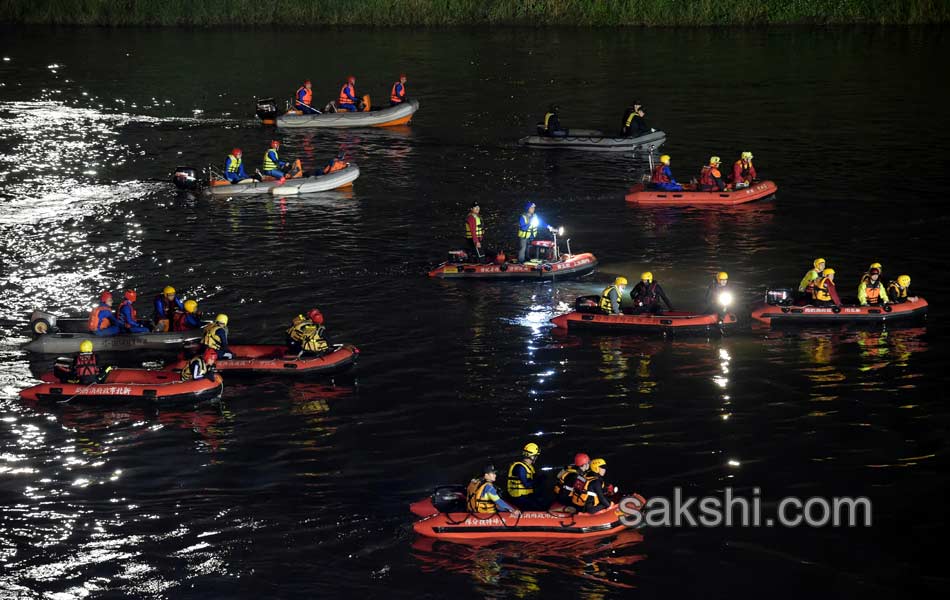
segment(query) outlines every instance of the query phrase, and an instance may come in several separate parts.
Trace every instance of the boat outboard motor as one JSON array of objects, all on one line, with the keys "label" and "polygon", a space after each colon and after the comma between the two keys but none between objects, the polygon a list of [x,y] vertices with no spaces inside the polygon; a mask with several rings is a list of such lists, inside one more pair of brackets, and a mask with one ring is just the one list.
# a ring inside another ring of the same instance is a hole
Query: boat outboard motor
[{"label": "boat outboard motor", "polygon": [[793,290],[788,288],[766,289],[765,300],[768,305],[782,306],[788,306],[793,303],[795,294]]},{"label": "boat outboard motor", "polygon": [[576,298],[575,303],[575,309],[577,312],[588,313],[600,313],[600,296],[594,295],[588,295],[586,296],[581,296]]},{"label": "boat outboard motor", "polygon": [[255,115],[265,123],[263,124],[274,124],[278,114],[277,106],[273,98],[260,98],[256,100],[256,108]]},{"label": "boat outboard motor", "polygon": [[197,172],[195,168],[184,166],[177,167],[173,176],[172,181],[177,188],[181,190],[196,190],[200,187],[200,183],[197,177]]}]

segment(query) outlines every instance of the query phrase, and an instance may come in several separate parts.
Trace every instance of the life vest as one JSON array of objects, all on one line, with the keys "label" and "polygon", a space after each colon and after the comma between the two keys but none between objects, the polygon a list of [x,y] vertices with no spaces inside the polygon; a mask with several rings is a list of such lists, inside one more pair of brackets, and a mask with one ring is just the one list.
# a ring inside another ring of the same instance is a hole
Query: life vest
[{"label": "life vest", "polygon": [[808,271],[800,284],[799,291],[813,296],[815,282],[820,276],[816,270],[813,269]]},{"label": "life vest", "polygon": [[111,320],[107,318],[102,318],[100,323],[100,315],[103,311],[107,312],[111,312],[111,308],[105,305],[100,305],[93,310],[90,314],[87,325],[87,329],[92,332],[94,332],[108,328],[112,325]]},{"label": "life vest", "polygon": [[895,281],[891,281],[887,287],[887,292],[888,296],[891,301],[902,300],[906,299],[908,291],[906,287],[901,286]]},{"label": "life vest", "polygon": [[519,478],[514,475],[515,467],[520,466],[524,467],[526,474],[526,478],[529,482],[533,482],[535,473],[535,466],[526,464],[524,461],[519,460],[512,463],[508,471],[507,490],[509,495],[513,498],[523,497],[534,493],[533,488],[528,488],[524,486]]},{"label": "life vest", "polygon": [[643,303],[645,305],[649,305],[654,303],[658,300],[656,291],[657,285],[655,281],[645,285],[642,285],[642,280],[638,286],[641,291],[640,295],[636,295],[636,287],[631,293],[631,298]]},{"label": "life vest", "polygon": [[130,309],[131,321],[137,323],[137,312],[132,302],[127,299],[120,304],[119,309],[117,316],[121,324],[127,326],[131,324],[123,322],[122,311],[123,307],[128,305]]},{"label": "life vest", "polygon": [[[305,86],[301,86],[297,91],[296,97],[298,103],[301,103],[307,106],[310,106],[312,101],[312,90],[308,90]],[[302,90],[304,94],[302,98],[299,96]]]},{"label": "life vest", "polygon": [[346,168],[346,164],[344,161],[334,158],[332,162],[324,168],[323,172],[326,174],[332,173]]},{"label": "life vest", "polygon": [[700,185],[704,188],[711,188],[718,189],[719,185],[716,179],[721,179],[721,174],[718,169],[709,165],[707,165],[702,168],[700,180]]},{"label": "life vest", "polygon": [[171,322],[171,331],[179,332],[186,331],[190,328],[187,325],[186,321],[188,314],[182,311],[177,311],[172,315]]},{"label": "life vest", "polygon": [[321,352],[328,349],[328,344],[321,336],[323,328],[308,320],[292,326],[285,331],[289,338],[301,345],[302,350],[310,352]]},{"label": "life vest", "polygon": [[611,300],[609,296],[611,291],[616,291],[618,304],[620,303],[620,291],[614,284],[604,289],[601,296],[600,305],[601,310],[608,314],[612,314],[613,308]]},{"label": "life vest", "polygon": [[568,465],[557,474],[554,489],[555,496],[560,496],[562,491],[566,488],[569,489],[574,485],[575,480],[579,473],[577,467],[573,465]]},{"label": "life vest", "polygon": [[489,483],[483,479],[472,479],[466,490],[467,508],[470,513],[496,513],[497,509],[493,501],[486,498],[482,498],[484,492]]},{"label": "life vest", "polygon": [[[277,150],[272,148],[268,150],[265,154],[263,161],[263,169],[265,172],[279,169],[279,162],[274,162],[279,160],[279,155]],[[273,152],[274,157],[275,158],[271,159],[271,152]]]},{"label": "life vest", "polygon": [[533,238],[537,236],[537,225],[532,225],[532,220],[534,216],[527,213],[522,213],[521,218],[527,226],[527,229],[523,229],[519,226],[518,238]]},{"label": "life vest", "polygon": [[651,179],[651,183],[670,183],[671,181],[670,177],[665,173],[666,166],[662,163],[658,163],[654,168]]},{"label": "life vest", "polygon": [[347,95],[347,89],[350,93],[355,99],[355,88],[352,84],[348,83],[341,88],[338,100],[338,104],[354,104],[355,100]]},{"label": "life vest", "polygon": [[[391,103],[402,103],[406,94],[406,89],[405,85],[398,81],[393,84],[391,92]],[[397,87],[399,88],[397,91]]]},{"label": "life vest", "polygon": [[[590,474],[578,478],[571,491],[570,497],[571,503],[580,508],[586,507],[588,500],[595,496],[589,490],[589,485],[601,477],[597,474]],[[598,504],[602,501],[598,496]]]},{"label": "life vest", "polygon": [[867,305],[877,305],[881,303],[881,285],[880,281],[874,282],[867,281],[869,282],[865,282],[865,297]]},{"label": "life vest", "polygon": [[550,131],[550,127],[549,125],[550,119],[556,114],[553,112],[547,112],[544,117],[543,126],[545,131]]},{"label": "life vest", "polygon": [[81,383],[85,383],[93,381],[97,379],[101,371],[97,363],[97,356],[93,353],[79,353],[74,360],[74,370],[75,376]]},{"label": "life vest", "polygon": [[239,172],[242,162],[242,158],[234,156],[232,153],[228,155],[229,162],[227,168],[227,173],[235,173]]},{"label": "life vest", "polygon": [[816,301],[827,302],[831,301],[832,298],[829,292],[829,278],[824,276],[815,280],[813,291],[813,297]]},{"label": "life vest", "polygon": [[631,126],[632,122],[637,115],[637,111],[630,111],[627,116],[624,122],[624,127],[628,129]]},{"label": "life vest", "polygon": [[737,179],[741,179],[741,181],[737,181],[737,183],[749,180],[751,173],[751,162],[744,161],[740,158],[734,165],[734,175],[738,175]]},{"label": "life vest", "polygon": [[[483,236],[484,232],[481,219],[479,215],[475,215],[470,213],[470,215],[474,217],[475,221],[475,231],[474,233],[480,240]],[[471,229],[470,223],[466,219],[466,239],[473,239],[473,233]]]},{"label": "life vest", "polygon": [[197,370],[198,377],[203,377],[207,372],[207,365],[200,354],[192,358],[181,371],[181,381],[190,381],[198,378],[194,376]]},{"label": "life vest", "polygon": [[204,334],[202,340],[203,345],[214,350],[220,350],[222,346],[222,340],[219,332],[223,330],[227,335],[227,328],[224,326],[217,323],[211,323],[203,328]]},{"label": "life vest", "polygon": [[[164,319],[170,319],[178,312],[178,305],[175,299],[169,300],[166,298],[164,294],[159,294],[153,299],[153,304],[155,308],[155,320]],[[161,314],[158,309],[160,305],[163,309]]]}]

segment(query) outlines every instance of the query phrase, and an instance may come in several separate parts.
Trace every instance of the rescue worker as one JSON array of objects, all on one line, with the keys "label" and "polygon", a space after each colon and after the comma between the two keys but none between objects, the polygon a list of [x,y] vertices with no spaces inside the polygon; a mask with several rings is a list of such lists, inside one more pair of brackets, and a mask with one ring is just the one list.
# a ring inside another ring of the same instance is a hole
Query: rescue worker
[{"label": "rescue worker", "polygon": [[571,506],[571,493],[578,480],[583,480],[584,476],[589,468],[590,462],[589,455],[582,453],[575,454],[574,464],[566,466],[558,473],[553,490],[557,501],[563,505],[567,506]]},{"label": "rescue worker", "polygon": [[878,270],[879,276],[881,276],[883,269],[882,265],[878,262],[874,262],[869,265],[868,269],[862,276],[858,284],[868,282],[870,278],[870,272],[875,269]]},{"label": "rescue worker", "polygon": [[473,256],[479,259],[483,256],[482,247],[484,229],[480,215],[480,207],[476,201],[472,205],[465,221],[465,235],[469,250]]},{"label": "rescue worker", "polygon": [[523,263],[526,259],[528,247],[531,241],[537,237],[540,223],[538,218],[535,214],[536,204],[530,201],[526,203],[525,208],[519,219],[519,228],[518,232],[519,244],[518,261]]},{"label": "rescue worker", "polygon": [[214,379],[215,370],[214,368],[217,358],[217,353],[208,347],[203,354],[198,354],[190,359],[182,370],[180,376],[182,381],[196,380],[201,378]]},{"label": "rescue worker", "polygon": [[321,355],[327,351],[330,345],[322,338],[324,318],[320,311],[315,308],[309,311],[306,318],[301,314],[295,316],[290,327],[286,331],[286,342],[289,354],[306,355]]},{"label": "rescue worker", "polygon": [[289,166],[289,163],[280,159],[278,151],[281,145],[278,140],[272,140],[269,148],[265,154],[263,161],[263,174],[269,176],[273,177],[278,180],[281,185],[286,181],[286,174],[284,170]]},{"label": "rescue worker", "polygon": [[741,153],[740,159],[734,163],[732,179],[734,189],[739,189],[747,187],[757,179],[757,174],[752,163],[753,155],[748,150]]},{"label": "rescue worker", "polygon": [[880,268],[870,268],[867,275],[867,280],[862,280],[859,285],[857,295],[859,304],[863,306],[874,306],[887,304],[890,302],[885,288],[880,279]]},{"label": "rescue worker", "polygon": [[341,149],[335,157],[331,159],[329,163],[324,168],[322,172],[324,174],[329,174],[344,169],[349,166],[349,162],[345,162],[345,150]]},{"label": "rescue worker", "polygon": [[142,333],[149,332],[149,328],[142,323],[138,321],[137,312],[134,307],[134,303],[137,299],[137,294],[135,290],[126,290],[124,294],[124,300],[120,305],[118,310],[117,319],[121,332],[126,333]]},{"label": "rescue worker", "polygon": [[337,104],[338,109],[350,112],[355,112],[359,109],[357,107],[358,101],[355,88],[356,77],[352,75],[348,77],[347,81],[341,88]]},{"label": "rescue worker", "polygon": [[483,475],[479,478],[472,479],[466,489],[467,509],[471,513],[493,514],[499,512],[508,512],[515,516],[520,516],[520,512],[502,499],[494,486],[497,475],[494,465],[486,465],[483,470]]},{"label": "rescue worker", "polygon": [[521,510],[546,510],[549,504],[544,498],[537,485],[536,470],[536,464],[540,454],[539,446],[535,443],[529,442],[523,447],[522,458],[513,462],[509,468],[507,478],[507,492],[509,496]]},{"label": "rescue worker", "polygon": [[600,457],[590,461],[590,467],[582,483],[580,479],[576,481],[570,496],[572,506],[579,512],[596,513],[610,506],[612,497],[618,491],[611,485],[605,485],[606,461]]},{"label": "rescue worker", "polygon": [[653,129],[648,126],[645,117],[645,112],[642,107],[638,107],[634,112],[629,115],[621,132],[621,137],[640,137],[654,131]]},{"label": "rescue worker", "polygon": [[814,295],[813,293],[815,281],[820,278],[821,272],[825,269],[826,263],[825,258],[816,258],[813,263],[814,268],[808,271],[802,279],[798,288],[798,292],[806,294],[810,299]]},{"label": "rescue worker", "polygon": [[891,302],[896,303],[903,303],[909,301],[914,301],[917,299],[908,297],[908,292],[911,281],[910,275],[900,275],[896,280],[889,283],[887,287],[887,295]]},{"label": "rescue worker", "polygon": [[166,332],[171,331],[171,321],[176,313],[184,311],[184,306],[182,301],[177,297],[175,288],[171,286],[166,286],[161,293],[156,296],[153,301],[154,313],[153,312],[154,332]]},{"label": "rescue worker", "polygon": [[90,313],[87,325],[88,330],[98,336],[104,337],[117,335],[120,331],[116,314],[112,311],[113,301],[113,297],[110,292],[105,291],[100,294],[98,306]]},{"label": "rescue worker", "polygon": [[621,122],[620,137],[632,137],[629,135],[630,127],[634,118],[637,114],[641,107],[640,101],[634,101],[631,105],[626,108]]},{"label": "rescue worker", "polygon": [[660,302],[661,300],[670,311],[674,310],[670,301],[661,286],[654,280],[652,272],[644,272],[641,276],[641,281],[635,286],[631,292],[631,297],[633,301],[633,314],[640,314],[644,313],[659,314],[663,312]]},{"label": "rescue worker", "polygon": [[564,137],[568,135],[567,130],[562,129],[559,119],[559,106],[555,104],[551,104],[544,116],[543,122],[539,127],[539,132],[542,136],[551,137]]},{"label": "rescue worker", "polygon": [[407,90],[406,86],[407,78],[406,74],[402,73],[399,77],[399,80],[393,84],[391,91],[390,106],[394,106],[401,104],[407,100]]},{"label": "rescue worker", "polygon": [[242,157],[243,154],[241,148],[234,148],[226,159],[224,172],[224,176],[226,180],[232,183],[238,183],[249,178],[244,168]]},{"label": "rescue worker", "polygon": [[297,91],[295,95],[295,100],[294,109],[305,114],[321,114],[321,112],[312,106],[312,84],[310,80],[306,80],[303,84]]},{"label": "rescue worker", "polygon": [[720,271],[716,276],[713,282],[707,287],[704,301],[705,311],[708,315],[719,311],[724,312],[733,302],[734,298],[732,292],[732,288],[729,284],[728,272]]},{"label": "rescue worker", "polygon": [[628,280],[624,277],[620,276],[615,279],[614,283],[603,290],[600,301],[600,310],[606,314],[617,315],[622,313],[621,306],[621,299],[626,286],[628,285]]},{"label": "rescue worker", "polygon": [[816,280],[813,289],[813,298],[815,306],[840,306],[841,302],[834,282],[835,270],[830,268],[825,268],[822,272],[820,277]]},{"label": "rescue worker", "polygon": [[203,334],[202,343],[205,349],[213,349],[216,353],[218,359],[233,359],[233,354],[230,350],[228,343],[228,330],[227,326],[229,320],[227,314],[218,314],[213,322],[207,325],[203,329]]},{"label": "rescue worker", "polygon": [[70,374],[70,382],[86,385],[90,385],[101,381],[109,370],[102,370],[98,364],[98,358],[93,351],[93,343],[89,340],[85,340],[80,343],[78,355],[74,359]]},{"label": "rescue worker", "polygon": [[172,317],[172,331],[179,332],[201,328],[202,327],[201,314],[197,311],[198,305],[196,301],[189,299],[184,302],[182,311],[176,311]]},{"label": "rescue worker", "polygon": [[719,169],[721,161],[718,156],[712,156],[709,160],[709,164],[703,167],[701,171],[699,184],[701,191],[724,191],[727,187]]},{"label": "rescue worker", "polygon": [[683,187],[674,180],[670,167],[671,157],[668,155],[662,155],[658,163],[654,168],[651,179],[651,185],[652,189],[668,191],[682,191]]}]

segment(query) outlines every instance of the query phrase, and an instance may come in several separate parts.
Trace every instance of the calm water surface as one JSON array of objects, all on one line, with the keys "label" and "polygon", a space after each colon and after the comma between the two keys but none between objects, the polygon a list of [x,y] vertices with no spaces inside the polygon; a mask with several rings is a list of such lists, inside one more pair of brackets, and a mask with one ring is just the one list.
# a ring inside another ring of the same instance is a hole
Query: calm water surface
[{"label": "calm water surface", "polygon": [[[948,123],[942,70],[950,48],[943,29],[605,30],[134,30],[4,29],[0,44],[0,596],[24,598],[334,597],[736,597],[934,593],[947,587],[941,547],[948,530],[942,500],[948,493],[946,366]],[[228,311],[235,340],[277,342],[290,316],[314,304],[327,315],[333,340],[356,343],[364,353],[355,375],[331,381],[229,380],[221,405],[168,410],[147,406],[32,406],[16,397],[46,365],[21,352],[29,311],[38,307],[71,314],[86,310],[99,290],[134,286],[145,299],[169,282],[209,310]],[[872,529],[657,528],[591,543],[460,546],[415,539],[407,506],[437,484],[466,481],[489,457],[502,465],[529,439],[541,444],[545,465],[563,464],[578,450],[609,458],[611,480],[649,496],[761,489],[767,506],[784,496],[868,496],[875,503]],[[744,327],[723,340],[554,337],[547,322],[581,294],[595,293],[614,277],[652,269],[680,308],[700,308],[703,288],[714,272],[725,268],[749,305],[768,284],[794,284],[817,255],[827,257],[847,289],[872,260],[881,260],[889,277],[906,271],[933,306],[928,322],[911,328],[766,332]],[[352,190],[297,198],[215,199],[188,197],[162,182],[177,164],[219,164],[235,144],[255,166],[273,134],[251,118],[255,95],[290,95],[303,78],[312,78],[318,105],[333,97],[344,75],[356,73],[360,87],[382,101],[400,70],[423,105],[412,125],[391,130],[278,133],[286,155],[319,166],[342,144],[363,171]],[[712,153],[731,161],[741,150],[753,150],[760,173],[779,182],[780,194],[772,201],[723,210],[638,209],[623,202],[623,192],[647,167],[630,157],[530,152],[516,147],[550,100],[559,102],[565,126],[615,129],[625,103],[641,98],[653,125],[666,131],[675,175],[687,181]],[[466,207],[478,199],[491,236],[510,245],[520,203],[534,199],[546,221],[567,227],[573,249],[594,251],[602,263],[595,275],[573,282],[508,284],[428,281],[424,271],[460,242]]]}]

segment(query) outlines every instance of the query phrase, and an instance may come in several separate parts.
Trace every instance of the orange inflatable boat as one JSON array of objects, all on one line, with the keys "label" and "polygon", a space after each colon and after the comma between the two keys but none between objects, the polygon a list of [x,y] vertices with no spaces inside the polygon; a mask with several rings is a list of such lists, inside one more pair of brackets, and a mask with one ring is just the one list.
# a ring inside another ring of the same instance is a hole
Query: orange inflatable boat
[{"label": "orange inflatable boat", "polygon": [[52,371],[41,376],[42,383],[21,391],[20,397],[27,400],[46,401],[119,401],[138,400],[157,401],[162,403],[183,402],[195,402],[213,399],[219,396],[223,390],[223,381],[220,375],[215,375],[213,380],[203,378],[197,380],[181,381],[179,373],[167,371],[139,369],[116,369],[109,371],[102,383],[86,384],[60,382]]},{"label": "orange inflatable boat", "polygon": [[756,201],[774,195],[777,190],[777,186],[774,182],[765,180],[755,183],[748,187],[740,189],[728,189],[722,192],[714,191],[700,191],[687,184],[682,191],[649,190],[643,182],[633,186],[625,198],[629,202],[645,206],[695,206],[736,205]]},{"label": "orange inflatable boat", "polygon": [[[357,347],[347,344],[333,346],[330,352],[321,356],[305,356],[298,358],[294,355],[288,356],[288,347],[280,345],[230,345],[229,348],[234,355],[234,359],[218,359],[215,364],[216,371],[230,374],[325,375],[342,372],[353,366],[357,360],[360,351]],[[179,370],[187,364],[183,358],[166,367],[173,370]]]}]

